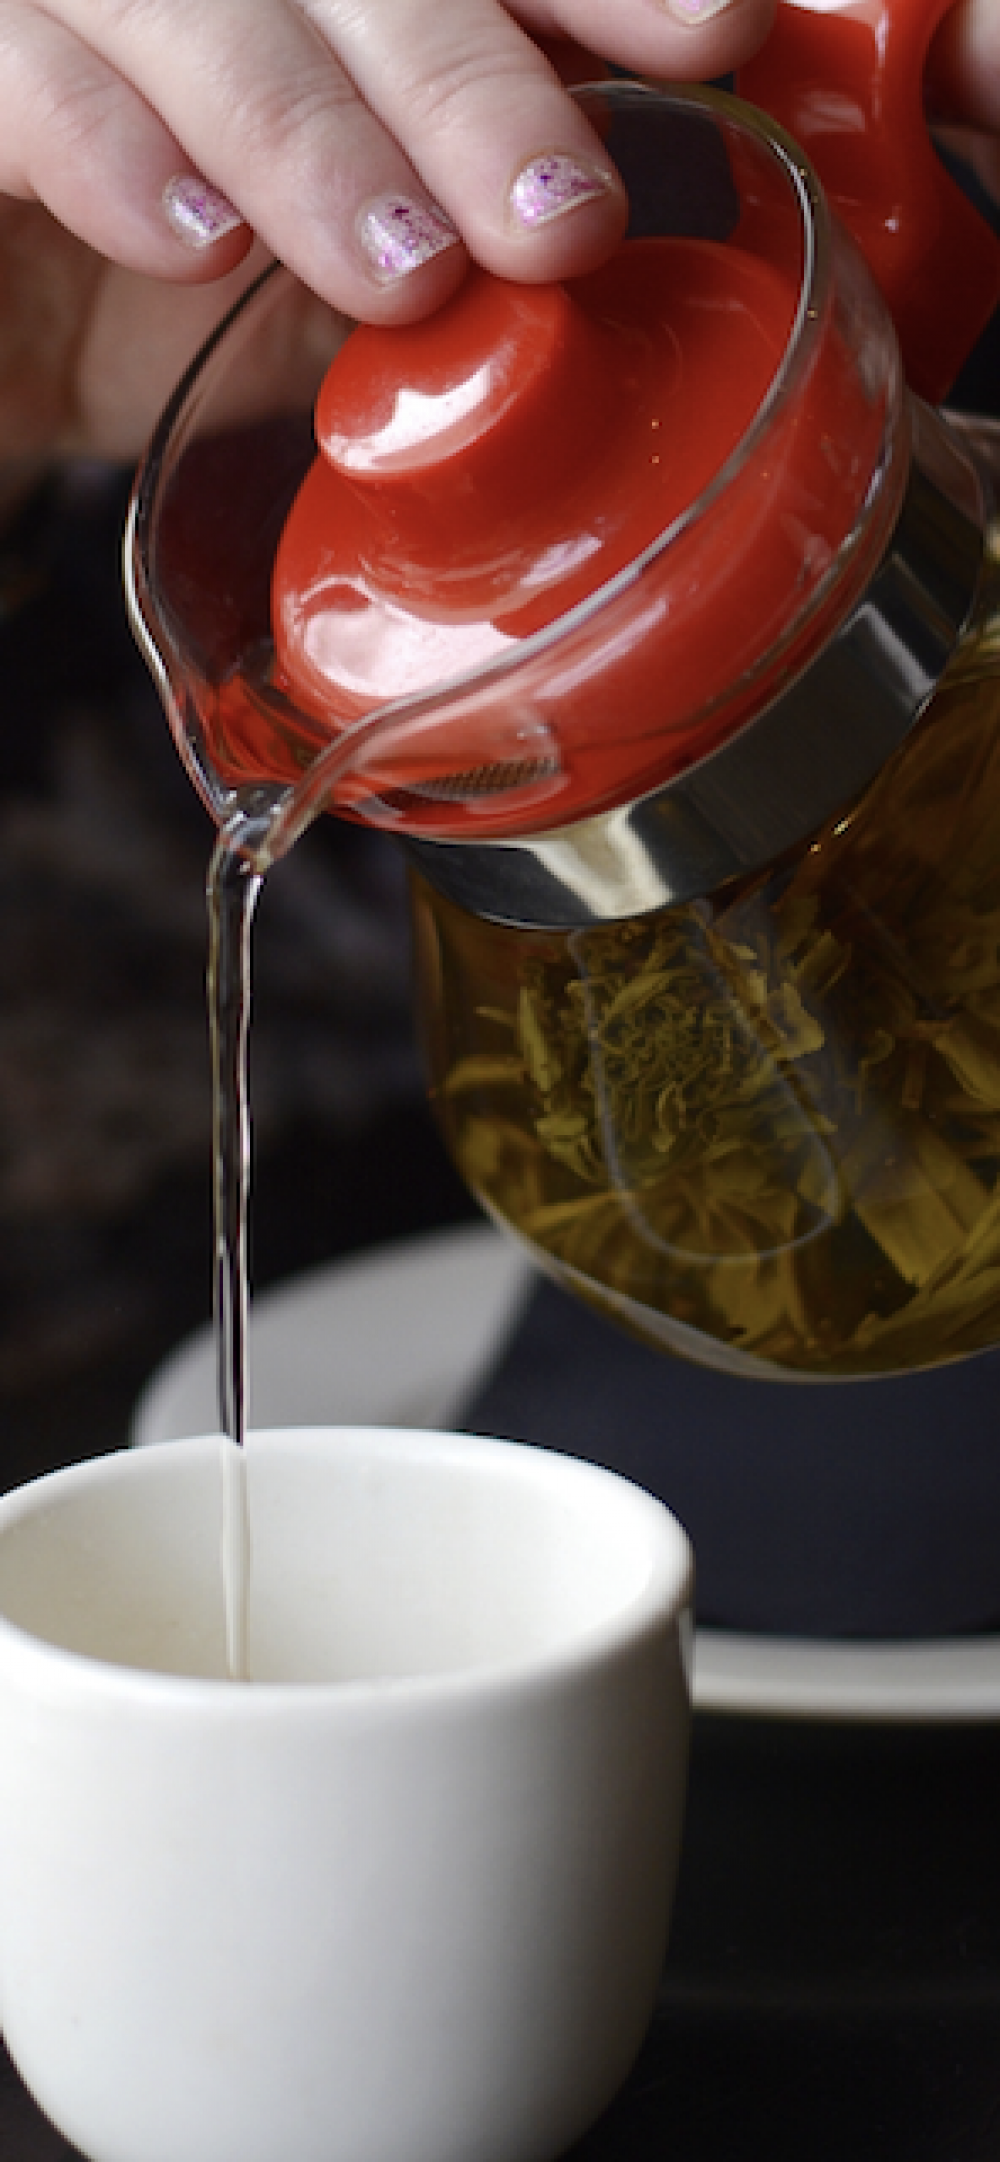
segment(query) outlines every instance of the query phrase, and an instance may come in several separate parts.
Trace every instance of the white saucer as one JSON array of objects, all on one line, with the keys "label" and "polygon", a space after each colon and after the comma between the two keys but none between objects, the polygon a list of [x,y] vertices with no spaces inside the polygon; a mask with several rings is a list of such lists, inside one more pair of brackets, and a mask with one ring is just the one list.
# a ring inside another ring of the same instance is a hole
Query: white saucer
[{"label": "white saucer", "polygon": [[[447,1428],[516,1323],[536,1277],[517,1247],[486,1224],[422,1236],[331,1265],[255,1298],[250,1335],[250,1415],[255,1426],[351,1423]],[[819,1719],[941,1722],[1000,1717],[1000,1637],[980,1637],[906,1643],[854,1644],[762,1637],[700,1628],[695,1641],[695,1702],[704,1711]],[[133,1418],[132,1439],[137,1445],[213,1430],[217,1423],[215,1355],[208,1327],[172,1353],[145,1388]]]}]

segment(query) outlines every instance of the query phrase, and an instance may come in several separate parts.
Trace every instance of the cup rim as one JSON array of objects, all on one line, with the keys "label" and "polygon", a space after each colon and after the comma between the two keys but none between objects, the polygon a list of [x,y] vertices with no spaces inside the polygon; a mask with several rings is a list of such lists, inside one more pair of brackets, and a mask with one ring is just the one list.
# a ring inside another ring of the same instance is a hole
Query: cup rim
[{"label": "cup rim", "polygon": [[[644,1642],[679,1628],[690,1698],[691,1670],[689,1613],[694,1593],[694,1554],[686,1530],[665,1503],[618,1472],[535,1444],[446,1430],[333,1425],[249,1430],[247,1441],[248,1469],[255,1453],[276,1454],[300,1444],[310,1453],[338,1448],[358,1462],[389,1461],[401,1451],[433,1453],[435,1461],[468,1461],[478,1452],[512,1476],[529,1470],[533,1479],[598,1489],[608,1506],[623,1506],[648,1524],[649,1567],[644,1581],[605,1615],[542,1649],[465,1668],[423,1674],[240,1684],[224,1676],[191,1675],[127,1666],[43,1637],[0,1610],[0,1673],[15,1663],[47,1695],[65,1695],[71,1677],[73,1692],[156,1712],[167,1707],[247,1726],[275,1718],[291,1724],[314,1719],[319,1706],[336,1712],[338,1724],[360,1726],[382,1717],[489,1711],[515,1699],[525,1702],[627,1661]],[[148,1480],[193,1457],[220,1462],[225,1437],[217,1432],[108,1452],[49,1471],[0,1495],[0,1537],[48,1505],[121,1477]]]}]

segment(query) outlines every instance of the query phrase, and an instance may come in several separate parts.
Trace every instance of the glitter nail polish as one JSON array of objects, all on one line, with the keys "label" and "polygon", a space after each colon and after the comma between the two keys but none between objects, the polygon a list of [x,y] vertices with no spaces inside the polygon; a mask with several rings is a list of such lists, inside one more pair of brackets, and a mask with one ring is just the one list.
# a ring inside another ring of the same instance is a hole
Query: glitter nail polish
[{"label": "glitter nail polish", "polygon": [[364,207],[357,220],[357,230],[361,246],[370,266],[380,281],[391,282],[415,270],[458,241],[460,236],[450,220],[436,207],[399,194],[376,198]]},{"label": "glitter nail polish", "polygon": [[163,207],[168,221],[179,238],[194,249],[203,249],[234,231],[245,222],[238,211],[225,196],[204,180],[194,175],[178,175],[168,181],[163,191]]},{"label": "glitter nail polish", "polygon": [[534,158],[517,176],[511,190],[511,206],[516,219],[528,228],[547,223],[572,210],[579,204],[608,193],[611,179],[561,153],[552,153]]}]

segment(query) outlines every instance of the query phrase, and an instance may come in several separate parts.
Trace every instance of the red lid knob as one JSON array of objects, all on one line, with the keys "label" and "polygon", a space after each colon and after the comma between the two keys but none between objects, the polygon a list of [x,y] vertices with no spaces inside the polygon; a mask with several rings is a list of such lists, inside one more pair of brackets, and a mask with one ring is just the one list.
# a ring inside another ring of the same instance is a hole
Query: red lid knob
[{"label": "red lid knob", "polygon": [[855,236],[888,302],[897,327],[908,379],[921,396],[940,402],[1000,299],[1000,242],[946,170],[931,141],[924,112],[924,73],[932,36],[953,0],[780,0],[774,30],[762,50],[738,75],[738,92],[777,118],[811,158],[833,207]]}]

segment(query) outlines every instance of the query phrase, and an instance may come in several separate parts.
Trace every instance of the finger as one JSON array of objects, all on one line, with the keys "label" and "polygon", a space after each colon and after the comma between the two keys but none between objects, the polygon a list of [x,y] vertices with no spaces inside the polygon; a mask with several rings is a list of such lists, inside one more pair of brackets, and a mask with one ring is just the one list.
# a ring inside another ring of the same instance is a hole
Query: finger
[{"label": "finger", "polygon": [[[157,109],[192,159],[241,210],[266,243],[324,297],[355,314],[375,320],[427,313],[465,274],[459,236],[488,268],[513,278],[548,279],[587,269],[608,254],[623,230],[627,209],[621,184],[598,137],[531,39],[496,0],[383,0],[360,8],[354,0],[302,0],[247,10],[243,0],[60,0],[59,15],[97,46]],[[614,15],[616,48],[622,49],[619,18],[649,19],[661,35],[632,37],[632,52],[669,63],[673,42],[697,35],[672,25],[656,0],[622,0]],[[731,0],[734,8],[763,7],[768,0]],[[697,46],[685,45],[689,72]]]},{"label": "finger", "polygon": [[602,143],[580,108],[570,100],[534,38],[587,37],[600,53],[645,71],[696,73],[730,62],[769,27],[775,0],[677,0],[683,20],[671,16],[659,0],[620,0],[612,12],[604,0],[526,0],[528,28],[493,0],[381,0],[381,5],[358,8],[353,0],[310,0],[309,17],[346,67],[365,101],[408,150],[427,187],[457,222],[473,256],[502,277],[543,280],[579,273],[605,257],[623,232],[627,209],[622,185]]},{"label": "finger", "polygon": [[233,207],[187,166],[184,151],[148,105],[105,61],[58,21],[16,0],[0,0],[0,69],[3,78],[0,117],[0,193],[41,203],[71,232],[114,261],[156,275],[193,283],[227,274],[245,256],[253,235]]},{"label": "finger", "polygon": [[984,131],[1000,131],[1000,11],[995,0],[964,0],[946,16],[932,44],[927,77],[929,100],[936,115]]},{"label": "finger", "polygon": [[[376,320],[429,312],[461,280],[468,262],[455,224],[437,207],[400,145],[365,106],[345,70],[295,6],[268,0],[249,11],[245,0],[56,0],[60,20],[158,116],[169,143],[183,146],[184,171],[206,178],[265,242],[321,297],[353,315]],[[144,189],[146,212],[157,191]]]},{"label": "finger", "polygon": [[544,281],[590,267],[608,254],[623,230],[628,210],[621,181],[600,139],[538,47],[494,0],[383,0],[378,8],[355,9],[351,0],[313,0],[311,18],[332,51],[338,52],[367,106],[407,149],[427,188],[451,215],[476,259],[501,276]]},{"label": "finger", "polygon": [[[361,9],[351,0],[267,0],[248,15],[245,0],[53,0],[49,34],[73,31],[90,67],[82,88],[79,52],[72,91],[60,89],[35,149],[24,149],[40,197],[77,230],[124,261],[162,271],[183,238],[201,243],[207,257],[188,277],[229,266],[246,241],[226,226],[229,205],[319,294],[352,313],[373,320],[424,315],[452,290],[466,269],[463,239],[480,260],[502,275],[543,280],[588,268],[611,251],[627,213],[621,185],[599,141],[543,56],[497,0],[384,0]],[[616,55],[689,73],[733,51],[733,32],[720,37],[709,0],[702,26],[673,23],[658,0],[622,0],[612,20]],[[771,0],[728,0],[726,24],[759,23]],[[42,71],[47,84],[66,82],[66,52]],[[152,237],[165,192],[174,231]],[[575,20],[584,0],[565,0],[565,11]],[[554,35],[548,0],[538,2]],[[72,157],[58,154],[68,132]]]}]

